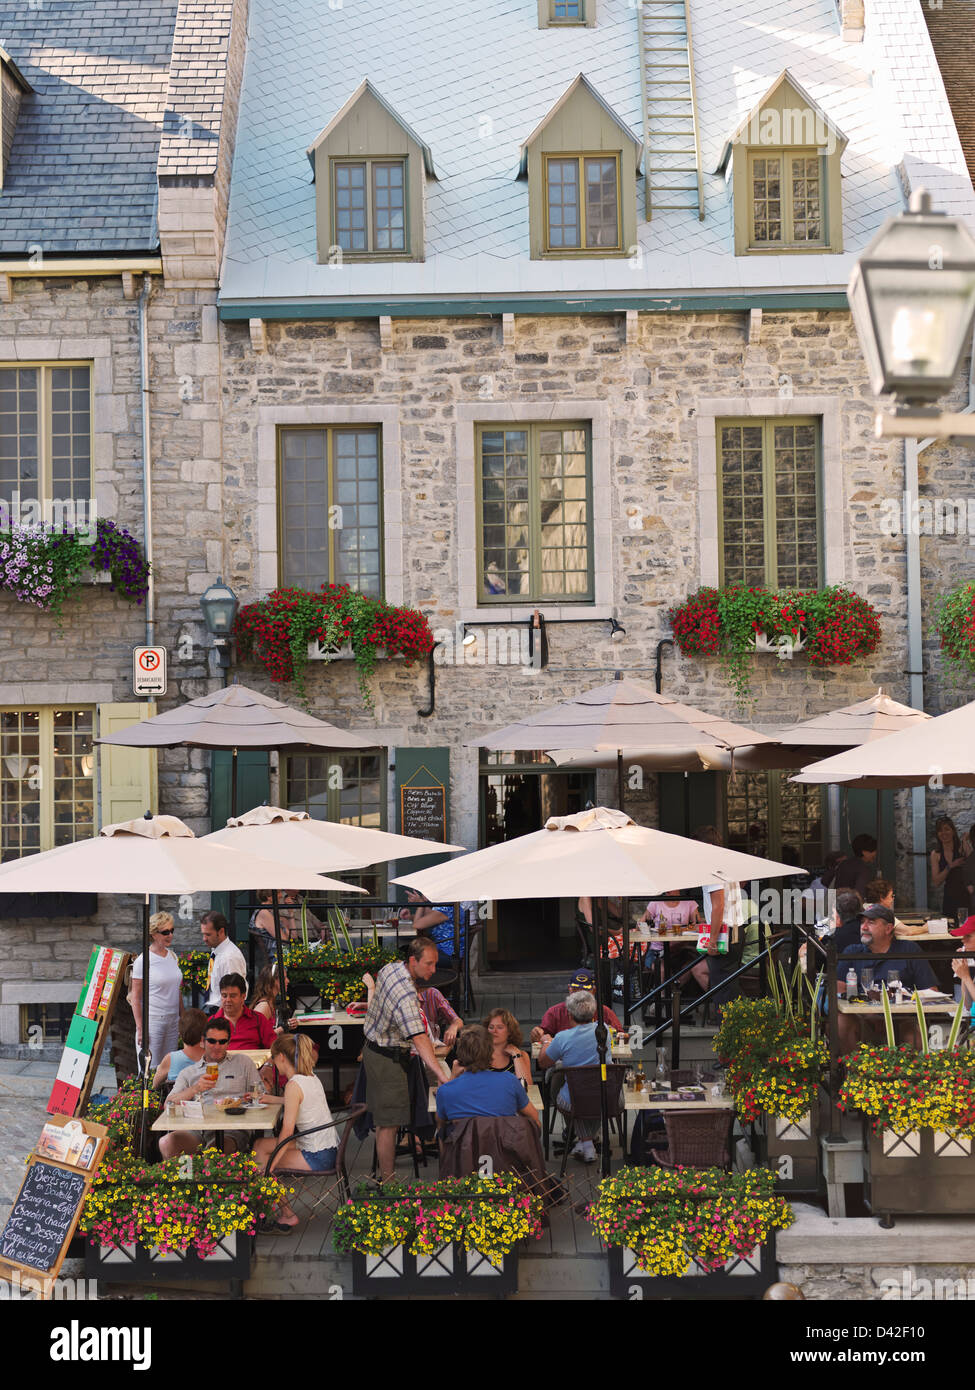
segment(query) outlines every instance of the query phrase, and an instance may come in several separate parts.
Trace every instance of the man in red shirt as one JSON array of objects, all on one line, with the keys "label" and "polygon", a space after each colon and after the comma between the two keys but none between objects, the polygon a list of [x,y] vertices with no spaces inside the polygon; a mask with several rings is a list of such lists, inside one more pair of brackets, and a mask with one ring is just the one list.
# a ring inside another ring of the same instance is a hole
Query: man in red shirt
[{"label": "man in red shirt", "polygon": [[[532,1042],[540,1042],[544,1036],[553,1037],[558,1033],[572,1028],[574,1024],[569,1014],[567,1005],[564,1001],[546,1010],[540,1026],[533,1029],[531,1033]],[[580,968],[568,983],[567,995],[583,989],[594,993],[594,976],[592,971]],[[603,1004],[603,1020],[607,1026],[621,1032],[623,1028],[621,1021],[609,1007]]]},{"label": "man in red shirt", "polygon": [[228,1047],[228,1051],[270,1048],[277,1034],[274,1026],[269,1019],[246,1006],[246,981],[238,974],[231,974],[223,977],[220,982],[221,1008],[213,1017],[226,1019],[231,1025],[232,1033]]}]

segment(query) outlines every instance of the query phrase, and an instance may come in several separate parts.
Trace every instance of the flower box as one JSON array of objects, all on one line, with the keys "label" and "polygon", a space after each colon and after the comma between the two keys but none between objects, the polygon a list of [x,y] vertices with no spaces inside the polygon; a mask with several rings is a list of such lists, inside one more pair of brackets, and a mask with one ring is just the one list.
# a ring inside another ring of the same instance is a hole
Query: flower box
[{"label": "flower box", "polygon": [[[308,661],[351,661],[357,658],[350,642],[338,649],[330,649],[320,640],[308,642]],[[376,647],[375,652],[376,660],[399,659],[404,659],[403,653],[395,653],[389,656],[385,647]]]},{"label": "flower box", "polygon": [[609,1250],[610,1296],[630,1301],[636,1299],[678,1299],[701,1300],[760,1298],[766,1289],[777,1280],[774,1232],[766,1241],[754,1248],[749,1255],[731,1257],[719,1271],[709,1271],[692,1258],[682,1275],[652,1275],[638,1268],[635,1252],[628,1247],[611,1246]]},{"label": "flower box", "polygon": [[192,1249],[182,1253],[163,1253],[158,1246],[148,1246],[138,1243],[112,1247],[87,1243],[85,1255],[87,1277],[97,1279],[101,1284],[203,1281],[229,1281],[241,1284],[250,1274],[254,1237],[238,1230],[218,1240],[212,1253],[202,1256]]},{"label": "flower box", "polygon": [[785,1192],[816,1192],[821,1187],[820,1146],[821,1118],[820,1111],[821,1095],[807,1113],[796,1120],[764,1113],[762,1117],[761,1139],[764,1149],[763,1160],[776,1172],[776,1189]]},{"label": "flower box", "polygon": [[887,1128],[873,1133],[870,1122],[864,1119],[864,1201],[872,1213],[883,1215],[970,1215],[975,1209],[975,1160],[972,1138],[926,1127],[914,1130],[897,1131]]},{"label": "flower box", "polygon": [[357,1296],[374,1298],[422,1295],[442,1297],[448,1294],[482,1294],[492,1297],[506,1296],[518,1292],[518,1255],[516,1250],[503,1257],[500,1266],[493,1265],[486,1255],[453,1242],[427,1254],[412,1254],[402,1245],[387,1247],[378,1255],[353,1251],[353,1293]]}]

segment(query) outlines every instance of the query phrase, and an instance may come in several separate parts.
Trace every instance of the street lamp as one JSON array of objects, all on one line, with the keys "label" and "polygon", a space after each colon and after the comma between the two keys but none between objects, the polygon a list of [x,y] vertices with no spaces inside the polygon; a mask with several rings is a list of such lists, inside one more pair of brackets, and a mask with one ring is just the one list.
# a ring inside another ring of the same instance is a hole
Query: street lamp
[{"label": "street lamp", "polygon": [[951,389],[970,335],[975,306],[975,240],[961,221],[932,210],[930,194],[918,189],[911,197],[909,209],[888,221],[855,264],[848,287],[849,302],[875,395],[893,394],[895,415],[877,415],[876,435],[975,435],[975,419],[970,415],[941,415],[934,403]]},{"label": "street lamp", "polygon": [[213,638],[220,666],[225,669],[230,666],[230,654],[231,636],[239,605],[239,601],[233,590],[220,577],[216,584],[210,586],[200,598],[200,603],[207,631]]}]

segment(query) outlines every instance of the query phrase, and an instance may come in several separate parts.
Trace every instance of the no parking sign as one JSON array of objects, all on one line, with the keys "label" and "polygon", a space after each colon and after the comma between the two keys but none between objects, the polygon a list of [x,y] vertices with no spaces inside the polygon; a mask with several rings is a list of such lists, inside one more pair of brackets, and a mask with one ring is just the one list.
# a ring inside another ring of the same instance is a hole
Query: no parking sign
[{"label": "no parking sign", "polygon": [[136,696],[164,696],[167,688],[167,648],[160,646],[142,647],[133,648],[133,691]]}]

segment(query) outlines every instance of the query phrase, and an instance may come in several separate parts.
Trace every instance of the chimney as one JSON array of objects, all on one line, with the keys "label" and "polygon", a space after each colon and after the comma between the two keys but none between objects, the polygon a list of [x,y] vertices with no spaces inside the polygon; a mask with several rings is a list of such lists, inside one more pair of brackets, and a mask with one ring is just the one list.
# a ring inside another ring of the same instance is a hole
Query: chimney
[{"label": "chimney", "polygon": [[844,41],[854,43],[863,41],[865,22],[865,5],[864,0],[837,0],[841,24],[841,34]]}]

